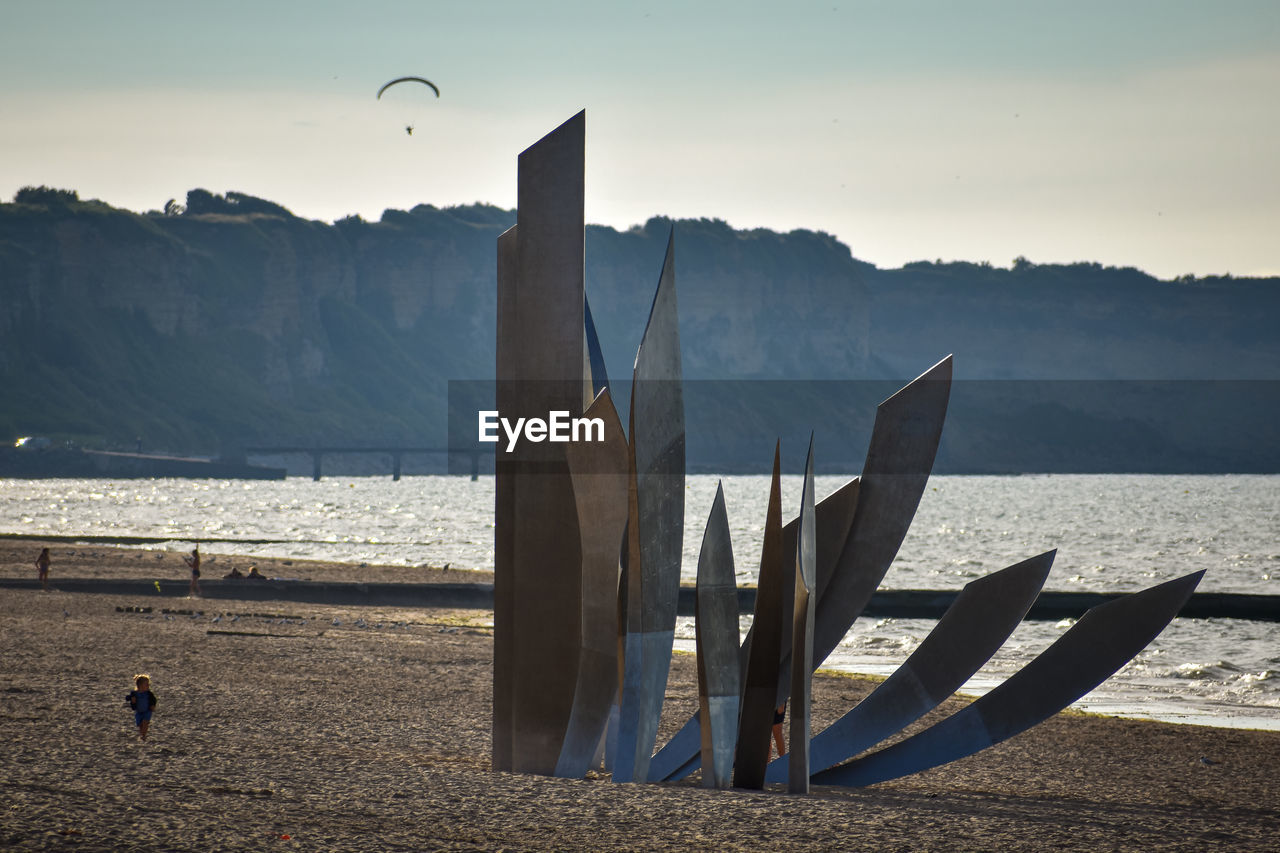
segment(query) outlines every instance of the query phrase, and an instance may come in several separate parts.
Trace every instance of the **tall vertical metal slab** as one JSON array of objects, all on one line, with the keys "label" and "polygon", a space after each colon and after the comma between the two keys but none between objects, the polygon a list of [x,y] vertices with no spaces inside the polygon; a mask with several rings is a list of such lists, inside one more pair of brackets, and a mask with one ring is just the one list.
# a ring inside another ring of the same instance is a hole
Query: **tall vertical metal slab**
[{"label": "tall vertical metal slab", "polygon": [[646,781],[669,671],[677,611],[683,532],[685,457],[684,411],[672,232],[649,318],[634,365],[629,428],[632,472],[631,505],[629,521],[628,614],[617,758],[613,770],[614,782]]},{"label": "tall vertical metal slab", "polygon": [[705,531],[699,558],[696,586],[696,640],[701,738],[702,782],[704,787],[726,788],[730,786],[740,707],[740,685],[737,592],[730,533],[722,487],[718,484]]},{"label": "tall vertical metal slab", "polygon": [[938,724],[882,750],[815,775],[814,783],[853,786],[863,786],[904,776],[960,759],[1014,736],[1057,713],[1100,684],[1133,657],[1163,630],[1187,601],[1203,575],[1203,570],[1094,607],[1046,650],[996,688]]},{"label": "tall vertical metal slab", "polygon": [[816,514],[814,493],[813,440],[811,436],[804,475],[796,550],[789,557],[795,562],[792,631],[793,662],[791,684],[791,710],[788,755],[789,776],[788,787],[790,793],[809,793],[811,713],[811,695],[813,644],[814,592],[816,588]]},{"label": "tall vertical metal slab", "polygon": [[[513,560],[514,636],[512,667],[512,769],[549,775],[555,770],[573,704],[580,645],[581,553],[573,491],[561,442],[525,442],[516,445]],[[550,411],[565,411],[573,418],[583,413],[584,293],[584,113],[579,113],[520,154],[518,168],[517,263],[514,322],[508,329],[512,353],[513,410],[504,417],[547,418]]]},{"label": "tall vertical metal slab", "polygon": [[[816,505],[816,531],[817,537],[816,558],[817,594],[819,598],[833,574],[849,530],[857,500],[859,480],[854,477]],[[699,746],[699,713],[695,713],[651,761],[649,781],[669,781],[683,778],[697,769],[700,763]],[[783,527],[783,554],[792,553],[797,545],[799,522],[798,516]],[[745,674],[747,664],[746,653],[750,645],[750,633],[740,652],[740,672]],[[784,634],[782,656],[788,667],[790,659],[790,636]],[[782,678],[789,685],[789,675]]]},{"label": "tall vertical metal slab", "polygon": [[[513,623],[515,476],[512,461],[497,453],[495,461],[494,651],[492,750],[493,770],[506,771],[512,770],[512,666],[514,642]],[[513,397],[515,361],[514,350],[516,271],[516,226],[499,235],[497,242],[496,356],[495,404],[499,412],[513,410],[515,405]]]},{"label": "tall vertical metal slab", "polygon": [[734,770],[734,786],[742,788],[762,788],[771,748],[771,732],[777,692],[781,637],[784,622],[782,608],[783,600],[784,556],[782,549],[780,470],[780,443],[776,446],[770,495],[764,529],[755,611],[749,639],[748,663],[744,684],[742,710]]},{"label": "tall vertical metal slab", "polygon": [[604,423],[603,440],[572,441],[565,448],[577,508],[582,557],[581,651],[572,710],[555,772],[558,777],[579,778],[585,775],[600,744],[617,689],[619,551],[628,512],[628,451],[626,438],[608,389],[603,389],[584,414],[585,419],[598,419]]},{"label": "tall vertical metal slab", "polygon": [[952,375],[952,358],[948,356],[879,405],[861,478],[858,500],[850,530],[835,571],[815,610],[814,664],[819,666],[839,643],[863,609],[888,570],[910,526],[932,468],[946,414]]},{"label": "tall vertical metal slab", "polygon": [[[899,668],[856,706],[811,741],[811,767],[814,773],[838,764],[890,737],[929,711],[961,687],[995,653],[1022,620],[1045,582],[1055,553],[1051,551],[968,583],[925,639]],[[787,766],[776,760],[767,772],[766,781],[781,781],[787,777]]]}]

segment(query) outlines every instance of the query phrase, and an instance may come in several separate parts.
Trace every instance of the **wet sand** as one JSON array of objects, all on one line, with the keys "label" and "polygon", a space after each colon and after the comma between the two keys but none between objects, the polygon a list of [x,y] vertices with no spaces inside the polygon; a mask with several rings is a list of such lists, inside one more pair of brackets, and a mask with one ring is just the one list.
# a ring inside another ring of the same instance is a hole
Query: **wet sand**
[{"label": "wet sand", "polygon": [[[189,551],[182,552],[95,544],[73,544],[27,539],[0,537],[0,578],[36,578],[35,560],[42,547],[49,546],[51,555],[50,577],[53,582],[60,578],[175,580],[189,581],[190,571],[182,559]],[[234,567],[245,575],[253,565],[266,577],[322,582],[451,583],[492,583],[492,572],[440,566],[396,566],[336,563],[312,560],[218,554],[202,547],[202,581],[222,579]]]},{"label": "wet sand", "polygon": [[[154,850],[194,849],[423,850],[1009,850],[1272,850],[1280,833],[1280,733],[1215,729],[1065,714],[984,753],[902,780],[859,790],[816,788],[811,795],[700,789],[695,781],[661,785],[614,785],[605,778],[562,780],[490,771],[491,613],[123,596],[0,589],[0,849]],[[180,555],[95,546],[53,546],[53,577],[135,577],[144,568],[184,578]],[[872,685],[859,679],[820,676],[814,683],[814,721],[824,725],[854,704]],[[680,654],[674,662],[660,740],[674,731],[696,704],[694,661]],[[314,580],[423,580],[423,570],[293,563],[291,576]],[[124,697],[136,672],[148,672],[159,701],[148,742],[139,743]],[[0,543],[0,577],[33,577],[38,543]]]}]

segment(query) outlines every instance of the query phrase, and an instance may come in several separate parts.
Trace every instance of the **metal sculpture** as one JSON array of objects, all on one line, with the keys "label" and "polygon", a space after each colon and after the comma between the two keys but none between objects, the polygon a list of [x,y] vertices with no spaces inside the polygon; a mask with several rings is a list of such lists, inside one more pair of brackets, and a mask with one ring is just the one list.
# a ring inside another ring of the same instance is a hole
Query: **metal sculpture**
[{"label": "metal sculpture", "polygon": [[734,765],[734,786],[761,789],[770,754],[772,721],[777,700],[778,668],[784,623],[783,615],[784,555],[782,549],[780,466],[780,443],[775,449],[770,495],[766,515],[752,631],[746,644],[748,661],[744,684],[738,744]]},{"label": "metal sculpture", "polygon": [[[877,752],[863,753],[934,708],[974,673],[1009,636],[1043,586],[1053,551],[969,584],[903,666],[837,723],[810,739],[811,674],[844,637],[884,577],[905,537],[934,462],[949,399],[952,370],[950,355],[879,405],[862,475],[815,505],[811,439],[799,517],[781,525],[780,448],[776,448],[753,625],[739,650],[731,547],[722,491],[717,490],[700,555],[697,626],[700,710],[655,757],[652,753],[671,660],[683,534],[685,439],[672,234],[633,373],[628,441],[611,398],[598,339],[584,291],[583,167],[585,115],[580,113],[519,155],[518,224],[499,237],[497,249],[497,406],[509,417],[538,417],[557,410],[604,419],[606,441],[573,445],[526,442],[496,460],[493,767],[581,777],[596,754],[607,726],[614,781],[678,779],[702,763],[705,784],[722,788],[730,782],[753,789],[786,778],[791,792],[807,792],[809,784],[870,785],[961,758],[1024,731],[1093,689],[1150,642],[1186,603],[1202,572],[1097,606],[1021,671],[948,719]],[[773,710],[791,697],[790,756],[768,767]]]},{"label": "metal sculpture", "polygon": [[788,743],[789,793],[808,793],[810,770],[810,730],[814,614],[815,610],[814,592],[816,587],[816,512],[814,500],[813,441],[811,436],[805,469],[796,547],[794,555],[795,572],[792,629],[792,654],[794,663],[790,688],[791,716]]},{"label": "metal sculpture", "polygon": [[607,388],[601,391],[584,415],[604,422],[604,441],[570,442],[565,448],[577,510],[582,553],[581,648],[573,705],[554,775],[578,779],[585,775],[600,745],[617,689],[617,608],[619,573],[618,552],[627,516],[628,456],[626,437]]},{"label": "metal sculpture", "polygon": [[674,265],[674,233],[670,234],[659,282],[633,371],[629,432],[631,483],[629,493],[626,637],[617,754],[613,769],[614,782],[646,781],[669,671],[677,611],[683,533],[685,454],[683,395]]},{"label": "metal sculpture", "polygon": [[1175,616],[1201,580],[1202,570],[1139,592],[1124,595],[1087,611],[1080,620],[1036,658],[988,693],[941,722],[901,742],[851,762],[816,774],[813,781],[820,784],[863,786],[900,777],[962,758],[1005,740],[1054,715],[1103,682],[1153,640]]},{"label": "metal sculpture", "polygon": [[[1022,620],[1046,580],[1056,552],[1051,551],[968,583],[931,631],[904,663],[856,706],[811,741],[811,765],[816,772],[835,765],[887,739],[938,705],[962,686],[995,653]],[[781,782],[788,779],[788,768],[780,761],[773,762],[765,780]]]},{"label": "metal sculpture", "polygon": [[701,741],[702,782],[704,787],[727,788],[730,784],[740,709],[738,610],[733,557],[729,527],[722,487],[718,484],[704,534],[698,565],[696,593],[696,641]]}]

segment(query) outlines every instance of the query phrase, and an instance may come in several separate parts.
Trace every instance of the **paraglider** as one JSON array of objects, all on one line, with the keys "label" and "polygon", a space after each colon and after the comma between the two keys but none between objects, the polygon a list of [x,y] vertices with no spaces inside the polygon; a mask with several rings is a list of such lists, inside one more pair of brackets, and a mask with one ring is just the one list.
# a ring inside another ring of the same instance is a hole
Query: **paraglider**
[{"label": "paraglider", "polygon": [[[439,88],[433,83],[425,78],[413,76],[404,76],[389,81],[378,90],[376,98],[380,100],[383,94],[390,88],[400,83],[411,82],[423,84],[431,89],[439,99],[440,94]],[[412,137],[415,127],[414,123],[408,123],[403,127],[407,135]],[[417,95],[408,99],[409,103],[417,102]],[[389,100],[400,100],[402,105],[406,102],[401,98],[389,98]]]},{"label": "paraglider", "polygon": [[440,96],[439,88],[433,83],[425,78],[413,76],[406,76],[394,79],[385,84],[378,90],[377,96],[378,100],[386,90],[392,86],[405,82],[416,82],[424,84],[433,90],[437,98]]}]

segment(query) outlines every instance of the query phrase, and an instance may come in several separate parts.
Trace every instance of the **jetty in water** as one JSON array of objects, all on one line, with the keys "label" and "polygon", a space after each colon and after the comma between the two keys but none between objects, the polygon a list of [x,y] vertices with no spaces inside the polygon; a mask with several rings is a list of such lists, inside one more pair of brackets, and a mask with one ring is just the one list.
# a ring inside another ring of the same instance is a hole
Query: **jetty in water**
[{"label": "jetty in water", "polygon": [[381,454],[391,457],[392,479],[398,481],[401,477],[403,457],[409,454],[443,454],[447,456],[465,456],[469,461],[469,472],[472,480],[478,480],[481,452],[475,448],[392,446],[366,447],[360,446],[313,446],[290,445],[286,446],[257,446],[244,448],[246,455],[265,455],[272,456],[292,454],[310,455],[312,462],[312,480],[319,481],[322,475],[322,458],[326,455],[361,454]]},{"label": "jetty in water", "polygon": [[[493,583],[320,582],[273,578],[255,579],[201,579],[203,599],[271,600],[357,606],[430,607],[489,610],[494,607]],[[1182,618],[1203,619],[1209,618],[1280,622],[1280,596],[1263,594],[1205,593],[1193,593],[1177,614]],[[959,590],[879,590],[871,597],[865,612],[867,616],[924,619],[939,619],[958,595]],[[67,592],[133,595],[149,599],[186,597],[189,593],[188,580],[61,578],[51,581],[51,587]],[[1080,618],[1089,609],[1119,597],[1122,593],[1042,591],[1024,618],[1033,621],[1055,621]],[[678,614],[694,616],[695,588],[684,584],[678,591]],[[0,578],[0,589],[40,589],[40,582],[34,578]],[[755,604],[755,587],[739,587],[737,593],[740,612],[751,612]],[[100,537],[64,537],[68,540],[101,541]]]},{"label": "jetty in water", "polygon": [[82,478],[143,479],[149,478],[242,479],[283,480],[288,472],[283,468],[251,465],[242,459],[227,459],[68,448],[51,448],[36,450],[6,449],[0,452],[0,477],[28,479]]}]

